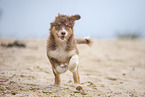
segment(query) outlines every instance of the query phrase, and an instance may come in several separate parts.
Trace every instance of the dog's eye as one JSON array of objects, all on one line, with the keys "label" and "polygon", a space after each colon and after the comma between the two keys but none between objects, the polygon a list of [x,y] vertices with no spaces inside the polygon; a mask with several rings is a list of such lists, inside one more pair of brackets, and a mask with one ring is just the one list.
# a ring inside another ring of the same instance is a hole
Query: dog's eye
[{"label": "dog's eye", "polygon": [[69,27],[69,25],[66,25],[66,27]]},{"label": "dog's eye", "polygon": [[71,27],[67,24],[64,25],[68,28]]},{"label": "dog's eye", "polygon": [[60,25],[56,25],[55,28],[57,30],[61,29],[60,28]]}]

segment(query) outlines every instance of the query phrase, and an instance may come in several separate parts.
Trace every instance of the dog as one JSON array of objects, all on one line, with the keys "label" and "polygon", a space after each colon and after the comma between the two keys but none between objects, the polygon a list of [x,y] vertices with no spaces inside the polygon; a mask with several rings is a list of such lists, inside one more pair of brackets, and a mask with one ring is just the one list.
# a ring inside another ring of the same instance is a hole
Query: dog
[{"label": "dog", "polygon": [[86,38],[82,38],[76,39],[74,36],[73,28],[76,20],[78,20],[81,18],[80,15],[74,15],[70,16],[66,15],[58,14],[57,18],[56,16],[54,22],[50,23],[51,25],[49,31],[50,29],[50,31],[47,42],[47,55],[50,62],[52,66],[52,70],[54,74],[55,78],[55,80],[54,84],[59,85],[60,85],[60,74],[64,73],[68,70],[70,70],[73,74],[73,78],[76,90],[79,91],[83,90],[82,86],[80,84],[80,80],[78,71],[79,63],[79,52],[77,48],[77,44],[86,44],[91,45],[92,41],[91,40]]}]

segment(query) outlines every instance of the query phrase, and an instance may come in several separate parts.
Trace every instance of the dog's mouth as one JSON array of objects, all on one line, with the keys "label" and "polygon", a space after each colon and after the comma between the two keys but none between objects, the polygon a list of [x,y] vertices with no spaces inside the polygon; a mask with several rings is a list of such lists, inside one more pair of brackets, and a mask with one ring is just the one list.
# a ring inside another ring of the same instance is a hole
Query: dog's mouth
[{"label": "dog's mouth", "polygon": [[59,37],[61,40],[65,40],[67,38],[65,36],[61,36]]}]

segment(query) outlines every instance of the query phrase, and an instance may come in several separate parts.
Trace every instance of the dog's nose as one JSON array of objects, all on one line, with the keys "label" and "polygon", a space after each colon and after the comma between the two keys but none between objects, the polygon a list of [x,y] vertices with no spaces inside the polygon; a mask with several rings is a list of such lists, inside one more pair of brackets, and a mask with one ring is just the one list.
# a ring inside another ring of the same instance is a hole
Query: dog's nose
[{"label": "dog's nose", "polygon": [[61,35],[65,35],[67,33],[65,32],[61,32]]}]

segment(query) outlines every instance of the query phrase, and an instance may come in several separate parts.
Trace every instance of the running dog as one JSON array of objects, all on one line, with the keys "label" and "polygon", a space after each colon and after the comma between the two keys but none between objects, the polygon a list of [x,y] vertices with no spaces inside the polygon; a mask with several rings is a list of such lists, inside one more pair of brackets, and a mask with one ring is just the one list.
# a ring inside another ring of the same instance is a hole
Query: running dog
[{"label": "running dog", "polygon": [[80,84],[80,80],[78,72],[79,62],[79,53],[77,48],[77,44],[87,44],[89,45],[93,42],[89,39],[85,38],[76,39],[74,36],[73,27],[75,23],[75,21],[80,19],[81,18],[80,15],[73,15],[71,16],[58,14],[57,18],[56,16],[54,22],[51,23],[50,31],[47,42],[47,55],[50,62],[52,66],[52,68],[55,78],[55,83],[56,85],[60,85],[60,74],[64,73],[68,70],[69,70],[73,73],[73,77],[75,85],[75,89],[78,91],[84,90]]}]

